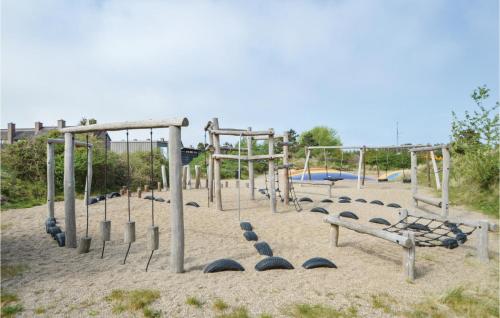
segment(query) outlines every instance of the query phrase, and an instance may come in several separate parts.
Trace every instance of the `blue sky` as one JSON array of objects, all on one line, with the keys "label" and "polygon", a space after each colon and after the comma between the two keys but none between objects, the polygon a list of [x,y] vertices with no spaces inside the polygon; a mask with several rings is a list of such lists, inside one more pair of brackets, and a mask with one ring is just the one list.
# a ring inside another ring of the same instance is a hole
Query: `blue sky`
[{"label": "blue sky", "polygon": [[[328,125],[338,131],[345,145],[395,145],[396,120],[400,127],[400,142],[429,143],[448,142],[452,109],[460,114],[473,107],[469,95],[475,87],[485,84],[492,89],[490,105],[499,99],[499,9],[497,0],[420,0],[288,1],[54,1],[2,0],[1,77],[1,126],[13,121],[20,127],[31,127],[36,120],[52,125],[61,117],[73,125],[82,117],[93,117],[103,122],[187,116],[191,125],[183,131],[184,145],[195,144],[203,139],[203,126],[211,117],[218,116],[222,127],[238,128],[245,127],[305,130],[316,125]],[[149,133],[138,131],[131,134],[132,138],[146,138]],[[124,139],[125,133],[112,133],[114,139]],[[154,137],[166,137],[166,130],[159,130]]]}]

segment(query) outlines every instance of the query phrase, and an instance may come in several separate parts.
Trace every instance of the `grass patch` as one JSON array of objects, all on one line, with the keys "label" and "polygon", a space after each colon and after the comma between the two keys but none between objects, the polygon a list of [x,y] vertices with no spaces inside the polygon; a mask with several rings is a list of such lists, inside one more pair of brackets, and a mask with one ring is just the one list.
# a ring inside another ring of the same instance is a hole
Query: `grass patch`
[{"label": "grass patch", "polygon": [[94,317],[98,315],[100,312],[95,310],[91,310],[88,312],[88,316]]},{"label": "grass patch", "polygon": [[2,225],[1,223],[0,230],[3,231],[4,231],[8,229],[12,226],[12,223],[3,223]]},{"label": "grass patch", "polygon": [[18,275],[27,270],[29,268],[25,265],[21,264],[18,264],[14,265],[1,265],[0,268],[2,279],[2,280],[7,279],[9,279]]},{"label": "grass patch", "polygon": [[250,318],[247,308],[243,307],[238,307],[234,309],[233,309],[230,313],[218,315],[217,318]]},{"label": "grass patch", "polygon": [[4,293],[2,290],[1,297],[1,305],[3,306],[8,304],[11,303],[19,301],[19,299],[17,295],[10,293]]},{"label": "grass patch", "polygon": [[201,308],[203,304],[204,303],[195,297],[191,296],[186,299],[186,304],[197,308]]},{"label": "grass patch", "polygon": [[213,304],[213,308],[218,311],[223,311],[230,307],[230,306],[221,299],[216,299]]},{"label": "grass patch", "polygon": [[261,314],[257,317],[262,318],[273,318],[271,314],[264,313],[262,314]]},{"label": "grass patch", "polygon": [[430,299],[421,303],[415,304],[413,309],[405,314],[406,317],[413,318],[433,317],[434,318],[457,317],[499,317],[499,299],[495,293],[490,293],[468,290],[462,287],[458,287],[449,291],[441,297],[436,299]]},{"label": "grass patch", "polygon": [[143,313],[144,317],[151,318],[158,318],[162,316],[162,311],[160,310],[154,310],[147,307],[143,309]]},{"label": "grass patch", "polygon": [[358,313],[357,308],[351,306],[344,310],[338,310],[334,308],[318,304],[314,305],[308,304],[295,304],[285,309],[283,313],[291,317],[300,318],[353,318],[358,317]]},{"label": "grass patch", "polygon": [[128,311],[137,311],[142,310],[145,315],[149,305],[151,304],[159,298],[160,298],[160,292],[156,290],[141,289],[137,290],[133,290],[129,291],[121,290],[113,290],[110,295],[106,296],[105,299],[106,301],[115,303],[112,309],[113,313],[117,314],[122,313]]},{"label": "grass patch", "polygon": [[12,317],[19,313],[23,311],[23,306],[20,304],[16,304],[14,305],[2,306],[1,310],[2,316],[3,317]]},{"label": "grass patch", "polygon": [[46,309],[43,307],[37,307],[36,309],[35,307],[34,313],[39,315],[42,314],[46,313]]},{"label": "grass patch", "polygon": [[380,293],[382,294],[371,295],[371,303],[373,308],[382,310],[385,313],[393,313],[393,310],[390,304],[391,303],[395,303],[396,301],[395,299],[386,293]]}]

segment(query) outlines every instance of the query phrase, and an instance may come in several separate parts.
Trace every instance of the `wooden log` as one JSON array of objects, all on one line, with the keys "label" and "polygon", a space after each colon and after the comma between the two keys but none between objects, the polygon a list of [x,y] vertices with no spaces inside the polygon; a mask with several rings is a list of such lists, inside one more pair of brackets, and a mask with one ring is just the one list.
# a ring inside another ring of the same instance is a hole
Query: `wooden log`
[{"label": "wooden log", "polygon": [[[209,151],[208,161],[208,174],[207,178],[208,184],[208,192],[209,202],[213,202],[214,192],[214,160],[212,155],[213,155],[212,151]],[[210,132],[209,135],[209,146],[213,148],[213,136]]]},{"label": "wooden log", "polygon": [[[269,139],[268,135],[262,135],[258,136],[254,136],[253,140],[267,140]],[[278,139],[282,139],[283,137],[283,135],[274,134],[274,138],[275,140]]]},{"label": "wooden log", "polygon": [[357,189],[360,190],[361,188],[361,180],[362,166],[364,154],[363,148],[360,148],[359,151],[359,157],[358,168]]},{"label": "wooden log", "polygon": [[194,166],[195,170],[195,187],[196,189],[200,189],[201,187],[201,172],[199,164]]},{"label": "wooden log", "polygon": [[[419,201],[438,207],[442,207],[442,203],[440,199],[425,197],[421,195],[417,194],[416,193],[413,197],[414,201]],[[445,216],[444,214],[443,216]]]},{"label": "wooden log", "polygon": [[446,147],[442,148],[443,159],[442,168],[443,166],[442,191],[442,196],[441,200],[442,204],[441,209],[442,207],[442,213],[441,211],[442,216],[447,217],[449,213],[449,181],[451,161],[449,149]]},{"label": "wooden log", "polygon": [[[276,213],[277,211],[277,206],[275,182],[275,163],[273,159],[269,159],[268,163],[269,183],[270,205],[272,213]],[[269,157],[272,158],[274,154],[274,135],[272,134],[273,135],[269,135],[269,140],[268,144],[269,148]],[[272,131],[272,129],[269,130]]]},{"label": "wooden log", "polygon": [[400,245],[406,247],[411,247],[411,240],[408,238],[394,233],[379,229],[367,227],[366,225],[359,224],[346,221],[342,220],[337,216],[327,216],[324,221],[327,223],[336,225],[355,231],[359,233],[371,235]]},{"label": "wooden log", "polygon": [[50,143],[47,143],[47,215],[48,219],[54,219],[54,213],[55,191],[55,163],[54,148],[54,144]]},{"label": "wooden log", "polygon": [[75,187],[74,164],[74,136],[70,133],[65,133],[64,138],[65,136],[64,175],[64,195],[65,217],[65,246],[68,248],[76,248],[77,246],[76,226],[75,207]]},{"label": "wooden log", "polygon": [[339,226],[336,224],[331,224],[331,246],[334,247],[338,247],[339,233]]},{"label": "wooden log", "polygon": [[[304,181],[305,176],[306,172],[309,168],[309,161],[311,153],[310,149],[309,147],[306,154],[306,158],[305,162],[304,167],[301,178],[301,181]],[[310,173],[308,174],[310,175]],[[310,176],[309,177],[310,180]]]},{"label": "wooden log", "polygon": [[[274,154],[272,155],[259,155],[247,156],[243,155],[241,156],[241,160],[245,161],[249,161],[266,160],[283,158],[283,154]],[[239,160],[238,155],[224,154],[214,154],[213,157],[215,159],[222,159]]]},{"label": "wooden log", "polygon": [[[221,160],[213,157],[220,154],[220,140],[219,135],[213,133],[214,151],[214,155],[212,156],[214,159],[214,185],[216,205],[216,209],[219,211],[223,210],[222,204],[221,181]],[[212,118],[212,125],[215,130],[219,129],[218,118]]]},{"label": "wooden log", "polygon": [[415,233],[411,231],[406,231],[402,234],[411,242],[411,246],[407,247],[403,247],[403,262],[404,272],[406,277],[408,281],[414,281],[415,277],[415,268],[416,252],[415,237]]},{"label": "wooden log", "polygon": [[441,185],[440,181],[439,172],[435,158],[435,156],[434,151],[430,151],[430,153],[433,169],[434,174],[436,183],[436,186],[438,190],[441,189]]},{"label": "wooden log", "polygon": [[183,206],[182,177],[181,168],[182,168],[181,151],[182,147],[181,134],[181,127],[169,127],[169,160],[170,188],[171,192],[170,196],[171,200],[170,206],[171,224],[171,271],[175,273],[180,273],[184,271],[184,229]]},{"label": "wooden log", "polygon": [[[255,180],[254,169],[254,165],[253,161],[248,161],[248,167],[249,187],[250,199],[255,201]],[[252,158],[253,154],[253,140],[252,136],[247,136],[247,156]],[[252,131],[252,127],[248,127],[248,131]]]},{"label": "wooden log", "polygon": [[182,189],[187,189],[187,172],[188,168],[187,166],[183,166],[182,169]]},{"label": "wooden log", "polygon": [[414,147],[409,149],[410,152],[421,152],[437,150],[444,148],[448,148],[450,146],[448,145],[437,145],[435,146],[430,146]]},{"label": "wooden log", "polygon": [[258,131],[238,130],[227,130],[213,129],[211,132],[216,136],[220,135],[239,136],[252,136],[269,135],[274,134],[274,130],[262,131]]},{"label": "wooden log", "polygon": [[288,147],[289,139],[289,131],[285,131],[283,134],[283,164],[284,168],[282,169],[282,173],[283,175],[282,180],[284,196],[284,203],[287,207],[289,204],[290,193],[289,174],[289,167],[288,169],[289,161],[289,145]]},{"label": "wooden log", "polygon": [[488,246],[488,236],[489,222],[486,220],[479,220],[477,230],[478,234],[477,247],[477,252],[478,258],[481,263],[488,263],[489,261]]},{"label": "wooden log", "polygon": [[411,191],[413,199],[413,206],[416,207],[418,206],[418,201],[414,198],[417,194],[418,185],[417,182],[417,174],[418,170],[417,161],[417,156],[416,152],[411,151]]},{"label": "wooden log", "polygon": [[187,189],[192,189],[192,185],[191,170],[189,165],[186,165],[186,177]]},{"label": "wooden log", "polygon": [[59,129],[60,133],[84,133],[102,131],[108,131],[127,130],[153,128],[166,128],[175,126],[176,127],[183,127],[188,126],[189,122],[187,118],[170,118],[172,119],[154,120],[134,121],[130,121],[111,123],[100,123],[91,125],[87,125],[70,127]]},{"label": "wooden log", "polygon": [[165,165],[161,165],[161,169],[162,179],[163,187],[164,191],[167,191],[168,186],[167,185],[167,178],[166,169]]}]

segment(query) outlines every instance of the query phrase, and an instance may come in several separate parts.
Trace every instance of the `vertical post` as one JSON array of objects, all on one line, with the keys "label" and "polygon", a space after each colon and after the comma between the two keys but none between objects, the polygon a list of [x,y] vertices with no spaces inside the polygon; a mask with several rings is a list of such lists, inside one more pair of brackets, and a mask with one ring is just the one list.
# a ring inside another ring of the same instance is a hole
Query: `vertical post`
[{"label": "vertical post", "polygon": [[214,159],[212,158],[213,144],[213,135],[209,129],[209,145],[210,145],[209,149],[209,153],[208,160],[209,160],[208,165],[207,177],[208,181],[209,202],[213,202],[214,192]]},{"label": "vertical post", "polygon": [[481,220],[478,222],[477,233],[478,231],[477,251],[477,255],[481,263],[488,263],[489,261],[488,248],[488,232],[489,224],[487,220]]},{"label": "vertical post", "polygon": [[[268,162],[269,167],[268,171],[269,175],[269,179],[270,203],[271,211],[276,214],[277,204],[276,199],[275,178],[275,163],[274,159],[270,158]],[[269,150],[269,154],[270,156],[274,155],[274,133],[270,135],[269,134],[268,142]]]},{"label": "vertical post", "polygon": [[163,186],[164,191],[167,191],[167,180],[166,169],[165,165],[161,165],[161,170]]},{"label": "vertical post", "polygon": [[443,164],[442,169],[443,167],[442,188],[442,215],[443,217],[447,217],[449,212],[449,179],[451,162],[450,153],[448,148],[447,146],[442,148],[443,160],[442,158]]},{"label": "vertical post", "polygon": [[187,166],[182,166],[182,188],[185,189],[187,188]]},{"label": "vertical post", "polygon": [[54,219],[54,211],[55,189],[55,167],[54,148],[54,144],[50,143],[47,143],[47,197],[48,219]]},{"label": "vertical post", "polygon": [[362,166],[364,154],[363,148],[360,148],[359,151],[359,157],[358,168],[357,189],[360,190],[361,188],[361,178]]},{"label": "vertical post", "polygon": [[200,171],[200,167],[199,165],[195,165],[195,187],[196,189],[200,189],[201,185],[201,182],[200,177],[201,179]]},{"label": "vertical post", "polygon": [[418,184],[417,183],[417,172],[418,168],[417,161],[417,153],[413,151],[411,151],[411,189],[413,205],[415,208],[418,204],[417,200],[413,198],[417,193]]},{"label": "vertical post", "polygon": [[189,165],[186,165],[186,173],[187,187],[188,189],[192,189],[192,185],[191,170]]},{"label": "vertical post", "polygon": [[74,164],[74,137],[72,133],[65,133],[64,137],[65,139],[64,171],[64,193],[65,215],[65,225],[66,229],[65,238],[65,246],[68,248],[76,248],[77,246],[76,226],[75,209],[75,187]]},{"label": "vertical post", "polygon": [[85,185],[84,206],[88,205],[90,200],[89,199],[91,193],[92,175],[93,174],[92,170],[93,152],[93,147],[89,146],[88,158],[87,173],[86,181]]},{"label": "vertical post", "polygon": [[306,158],[303,171],[301,178],[301,181],[304,181],[304,178],[307,170],[309,170],[309,162],[311,151],[308,147],[307,150]]},{"label": "vertical post", "polygon": [[284,203],[285,205],[289,205],[289,201],[290,197],[289,193],[290,191],[289,176],[289,166],[288,168],[289,160],[289,144],[288,146],[289,140],[289,131],[285,131],[283,134],[283,163],[284,167],[283,172],[283,185],[284,199]]},{"label": "vertical post", "polygon": [[[222,211],[222,204],[221,183],[221,170],[220,172],[221,164],[221,159],[214,159],[214,175],[216,203],[216,210]],[[214,147],[214,154],[220,154],[220,136],[216,134],[213,135]],[[213,118],[212,122],[214,131],[219,129],[218,118]]]},{"label": "vertical post", "polygon": [[407,231],[402,234],[407,237],[412,241],[412,245],[408,248],[404,247],[404,252],[403,261],[404,271],[406,278],[410,281],[414,281],[415,277],[415,262],[416,254],[415,237],[415,233],[411,231]]},{"label": "vertical post", "polygon": [[[252,160],[248,160],[248,168],[249,186],[250,198],[251,200],[255,200],[255,182],[254,177],[255,179],[254,172],[254,163]],[[250,157],[253,155],[253,140],[252,136],[247,136],[247,156]],[[248,131],[252,131],[252,127],[248,127]]]},{"label": "vertical post", "polygon": [[[366,153],[365,155],[366,150],[366,146],[363,146],[363,170],[362,183],[363,187],[365,185],[366,171]],[[387,176],[386,177],[387,179]]]},{"label": "vertical post", "polygon": [[176,126],[171,126],[169,129],[169,170],[171,197],[170,209],[171,221],[171,271],[175,273],[180,273],[184,271],[184,230],[183,207],[182,176],[181,147],[182,149],[181,134],[181,128]]},{"label": "vertical post", "polygon": [[431,187],[431,183],[430,168],[430,163],[429,152],[426,152],[426,163],[427,179],[428,187]]},{"label": "vertical post", "polygon": [[338,247],[339,231],[339,226],[335,224],[331,224],[331,246],[334,247]]},{"label": "vertical post", "polygon": [[[431,159],[433,167],[433,171],[435,176],[436,184],[436,186],[438,190],[441,189],[441,186],[439,173],[435,157],[434,151],[430,151]],[[443,157],[443,161],[444,163],[444,159]]]}]

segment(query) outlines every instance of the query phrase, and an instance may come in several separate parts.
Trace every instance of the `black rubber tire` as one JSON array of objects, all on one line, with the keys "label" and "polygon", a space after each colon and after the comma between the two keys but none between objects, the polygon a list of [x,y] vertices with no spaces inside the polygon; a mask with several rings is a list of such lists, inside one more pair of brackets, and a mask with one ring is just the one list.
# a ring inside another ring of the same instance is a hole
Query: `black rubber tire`
[{"label": "black rubber tire", "polygon": [[214,261],[205,266],[203,273],[213,273],[225,271],[242,271],[246,270],[242,267],[242,265],[235,261],[230,259],[221,259]]},{"label": "black rubber tire", "polygon": [[366,200],[362,198],[359,198],[354,201],[362,203],[367,203],[367,201]]},{"label": "black rubber tire", "polygon": [[319,257],[315,257],[310,259],[303,263],[302,267],[306,269],[311,269],[323,267],[328,268],[337,268],[337,266],[332,262],[327,259]]},{"label": "black rubber tire", "polygon": [[56,226],[56,222],[55,218],[51,218],[53,219],[47,219],[45,223],[46,231],[46,233],[49,233],[49,228],[55,226]]},{"label": "black rubber tire", "polygon": [[56,234],[56,240],[58,244],[59,247],[64,247],[65,245],[65,233],[63,232]]},{"label": "black rubber tire", "polygon": [[52,238],[56,239],[56,236],[57,234],[62,232],[59,226],[51,226],[53,227],[49,227],[49,230],[48,228],[49,233],[52,237]]},{"label": "black rubber tire", "polygon": [[332,203],[334,202],[330,199],[324,199],[319,202],[326,203]]},{"label": "black rubber tire", "polygon": [[253,229],[252,225],[250,224],[252,223],[246,222],[241,222],[240,224],[240,228],[245,231],[252,231]]},{"label": "black rubber tire", "polygon": [[389,223],[386,219],[380,218],[373,218],[369,220],[369,222],[379,224],[390,226],[391,225],[390,222]]},{"label": "black rubber tire", "polygon": [[351,201],[349,200],[341,199],[343,200],[339,200],[338,203],[351,203]]},{"label": "black rubber tire", "polygon": [[401,206],[399,204],[395,203],[391,203],[387,204],[387,207],[396,208],[401,208]]},{"label": "black rubber tire", "polygon": [[266,194],[266,193],[265,189],[258,189],[258,192],[262,194]]},{"label": "black rubber tire", "polygon": [[329,212],[325,209],[321,207],[315,207],[313,208],[309,211],[314,212],[325,214],[329,214]]},{"label": "black rubber tire", "polygon": [[412,223],[408,225],[407,228],[415,230],[420,231],[430,232],[430,228],[426,225],[418,223]]},{"label": "black rubber tire", "polygon": [[300,202],[313,202],[313,200],[311,198],[307,197],[303,197],[298,200]]},{"label": "black rubber tire", "polygon": [[450,249],[453,249],[459,246],[458,241],[455,239],[451,238],[447,238],[442,241],[443,247]]},{"label": "black rubber tire", "polygon": [[347,200],[351,201],[351,198],[347,196],[342,196],[338,198],[340,199],[338,200]]},{"label": "black rubber tire", "polygon": [[460,246],[461,245],[465,243],[468,239],[467,235],[464,233],[458,233],[455,237],[455,238],[458,242]]},{"label": "black rubber tire", "polygon": [[153,200],[154,199],[153,196],[149,195],[147,195],[142,198],[149,200]]},{"label": "black rubber tire", "polygon": [[260,255],[269,256],[273,256],[273,252],[271,248],[268,244],[267,242],[263,241],[261,242],[255,243],[254,246]]},{"label": "black rubber tire", "polygon": [[186,202],[186,206],[192,206],[197,208],[200,207],[199,204],[193,201],[191,201],[187,203]]},{"label": "black rubber tire", "polygon": [[274,257],[268,257],[262,260],[255,265],[255,269],[258,271],[264,271],[274,269],[285,269],[289,270],[294,269],[293,265],[289,262],[281,257],[277,257],[273,256]]},{"label": "black rubber tire", "polygon": [[340,213],[339,216],[347,218],[349,218],[357,220],[360,218],[354,213],[349,211],[344,211]]},{"label": "black rubber tire", "polygon": [[369,203],[372,204],[381,205],[381,206],[385,204],[381,201],[379,200],[373,200]]},{"label": "black rubber tire", "polygon": [[99,202],[97,198],[90,198],[89,203],[89,205],[95,204]]},{"label": "black rubber tire", "polygon": [[165,199],[164,199],[160,197],[155,197],[155,199],[154,200],[158,202],[165,202]]},{"label": "black rubber tire", "polygon": [[243,234],[243,235],[247,241],[258,241],[258,237],[256,233],[252,231],[245,231]]},{"label": "black rubber tire", "polygon": [[111,192],[108,196],[109,198],[113,198],[120,197],[122,196],[117,192]]},{"label": "black rubber tire", "polygon": [[104,201],[106,198],[106,196],[104,195],[99,195],[98,197],[99,201]]}]

